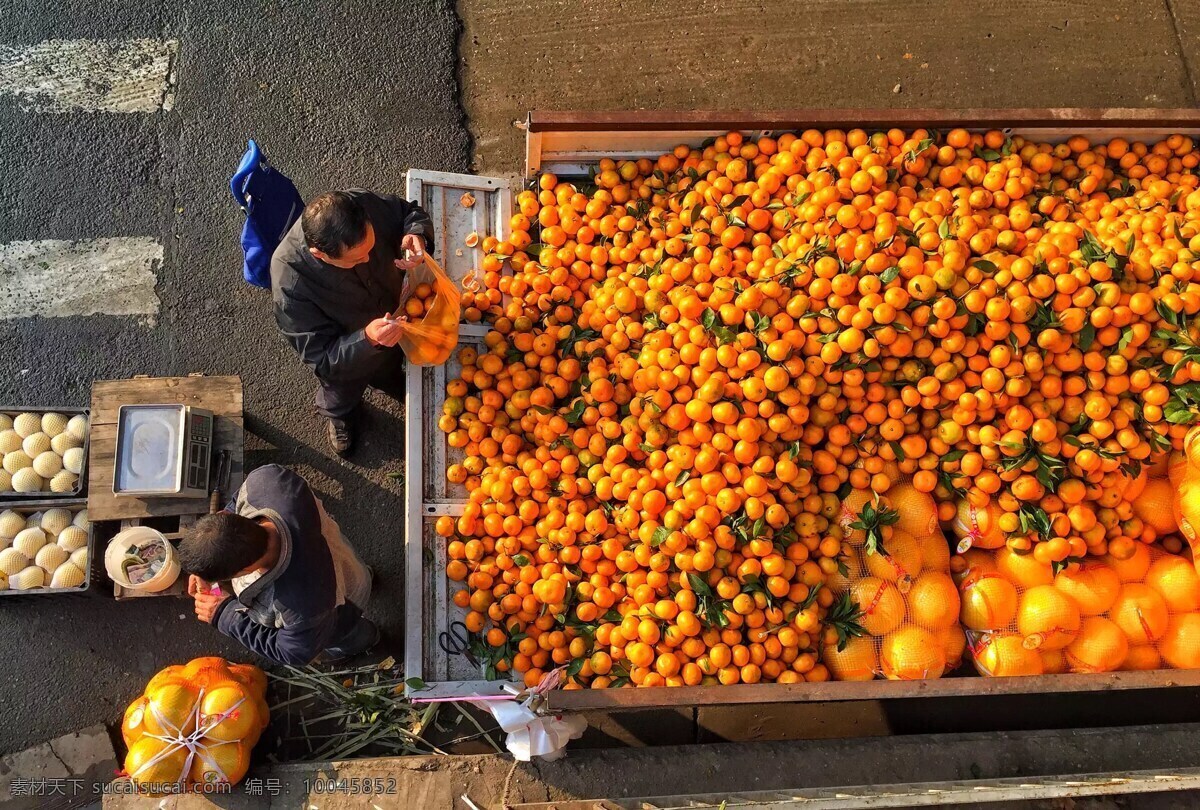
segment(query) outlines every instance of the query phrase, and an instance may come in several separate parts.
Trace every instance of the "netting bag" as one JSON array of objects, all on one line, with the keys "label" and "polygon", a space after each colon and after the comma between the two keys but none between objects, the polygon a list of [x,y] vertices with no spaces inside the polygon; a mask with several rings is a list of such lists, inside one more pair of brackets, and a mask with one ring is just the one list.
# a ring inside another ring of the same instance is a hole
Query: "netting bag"
[{"label": "netting bag", "polygon": [[461,308],[461,293],[457,286],[429,254],[425,252],[423,262],[408,272],[404,287],[406,293],[393,318],[397,319],[402,334],[399,343],[410,363],[421,366],[441,365],[447,361],[458,343]]},{"label": "netting bag", "polygon": [[1188,543],[1195,561],[1200,565],[1200,426],[1191,429],[1185,437],[1183,453],[1173,453],[1167,467],[1169,479],[1175,486],[1172,515],[1178,524],[1180,532]]},{"label": "netting bag", "polygon": [[1137,542],[1117,547],[1119,552],[1058,566],[1038,561],[1032,553],[1019,553],[1007,547],[992,551],[972,549],[952,559],[951,566],[962,596],[960,620],[967,633],[971,655],[978,671],[985,676],[1041,675],[1067,672],[1094,673],[1133,669],[1200,668],[1200,578],[1188,555],[1170,553],[1161,546]]},{"label": "netting bag", "polygon": [[950,522],[950,528],[957,539],[956,550],[961,554],[971,548],[994,549],[1005,545],[1006,537],[999,525],[999,518],[1003,511],[993,502],[982,508],[977,507],[966,498],[962,498],[957,503],[954,517]]},{"label": "netting bag", "polygon": [[958,621],[960,598],[950,574],[950,549],[938,525],[936,504],[930,495],[917,491],[909,482],[900,482],[880,497],[869,490],[852,490],[843,502],[838,523],[843,542],[839,571],[828,581],[836,600],[825,619],[838,635],[822,648],[822,658],[835,680],[870,680],[879,676],[895,680],[936,679],[960,665],[966,640]]},{"label": "netting bag", "polygon": [[266,677],[260,669],[250,665],[232,664],[218,657],[203,657],[182,666],[169,666],[151,678],[143,694],[126,709],[122,724],[122,735],[128,748],[124,771],[140,791],[153,794],[179,793],[199,785],[233,784],[241,780],[248,770],[251,750],[268,724],[269,712],[265,699]]}]

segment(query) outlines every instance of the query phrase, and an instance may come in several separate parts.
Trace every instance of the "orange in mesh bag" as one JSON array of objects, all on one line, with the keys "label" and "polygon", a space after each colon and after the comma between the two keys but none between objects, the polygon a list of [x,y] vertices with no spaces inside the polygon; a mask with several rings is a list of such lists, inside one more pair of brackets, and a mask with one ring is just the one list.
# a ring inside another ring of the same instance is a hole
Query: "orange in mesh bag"
[{"label": "orange in mesh bag", "polygon": [[870,680],[876,677],[901,680],[937,678],[959,666],[967,642],[959,623],[959,595],[949,572],[949,548],[938,527],[936,505],[932,498],[902,481],[880,497],[866,489],[852,489],[843,502],[837,530],[842,534],[841,571],[827,582],[836,598],[825,619],[829,630],[822,651],[822,659],[836,680]]},{"label": "orange in mesh bag", "polygon": [[399,342],[409,362],[421,366],[441,365],[446,362],[458,343],[461,311],[461,293],[457,286],[429,254],[425,252],[422,263],[408,271],[404,284],[405,293],[400,307],[393,316],[402,332]]},{"label": "orange in mesh bag", "polygon": [[121,732],[128,748],[124,770],[140,791],[156,794],[177,793],[201,784],[237,783],[249,768],[250,752],[268,723],[269,711],[265,700],[266,676],[255,666],[232,664],[218,657],[197,658],[185,666],[169,666],[151,678],[143,694],[126,709]]},{"label": "orange in mesh bag", "polygon": [[1190,429],[1184,440],[1184,449],[1182,454],[1172,454],[1168,467],[1169,479],[1176,487],[1173,503],[1173,516],[1178,523],[1179,530],[1190,546],[1195,563],[1200,566],[1200,426]]},{"label": "orange in mesh bag", "polygon": [[1188,556],[1174,554],[1157,545],[1122,543],[1107,555],[1061,566],[1038,561],[1033,553],[1019,553],[1007,547],[992,552],[975,549],[953,558],[951,564],[962,598],[961,621],[968,631],[972,659],[981,674],[991,676],[1054,674],[1062,672],[1091,673],[1162,668],[1200,668],[1200,577]]}]

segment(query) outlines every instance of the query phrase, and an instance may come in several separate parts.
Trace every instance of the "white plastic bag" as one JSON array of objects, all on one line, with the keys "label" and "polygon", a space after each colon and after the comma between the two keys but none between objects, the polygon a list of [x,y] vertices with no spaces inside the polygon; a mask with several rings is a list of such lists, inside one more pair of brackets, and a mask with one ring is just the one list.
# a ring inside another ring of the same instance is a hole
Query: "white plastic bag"
[{"label": "white plastic bag", "polygon": [[527,762],[536,756],[551,761],[563,756],[568,741],[581,737],[588,724],[581,717],[572,715],[539,716],[531,707],[532,697],[524,701],[469,701],[474,705],[491,713],[507,736],[505,745],[517,760]]}]

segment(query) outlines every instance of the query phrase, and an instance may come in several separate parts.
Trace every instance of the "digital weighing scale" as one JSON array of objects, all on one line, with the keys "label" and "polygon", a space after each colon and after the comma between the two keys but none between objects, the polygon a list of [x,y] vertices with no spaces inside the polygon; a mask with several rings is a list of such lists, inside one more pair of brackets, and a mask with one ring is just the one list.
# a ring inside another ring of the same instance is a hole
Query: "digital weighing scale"
[{"label": "digital weighing scale", "polygon": [[127,405],[119,407],[118,412],[113,493],[118,496],[202,498],[208,496],[214,429],[214,417],[211,411],[184,405]]}]

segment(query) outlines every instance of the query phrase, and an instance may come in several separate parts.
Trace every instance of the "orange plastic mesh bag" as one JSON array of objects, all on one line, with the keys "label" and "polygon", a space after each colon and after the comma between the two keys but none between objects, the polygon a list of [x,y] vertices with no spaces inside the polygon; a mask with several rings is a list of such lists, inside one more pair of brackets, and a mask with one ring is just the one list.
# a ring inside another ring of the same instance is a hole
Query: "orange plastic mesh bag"
[{"label": "orange plastic mesh bag", "polygon": [[405,282],[406,294],[394,316],[402,333],[399,343],[410,363],[420,366],[440,365],[446,362],[458,343],[461,308],[461,291],[432,257],[426,252],[423,262],[408,272]]},{"label": "orange plastic mesh bag", "polygon": [[1019,553],[1007,547],[992,551],[973,549],[952,559],[951,566],[960,589],[962,604],[960,619],[967,632],[971,656],[979,672],[987,676],[1035,675],[1068,672],[1085,673],[1164,668],[1200,668],[1200,578],[1188,554],[1173,554],[1162,547],[1138,542],[1119,547],[1120,556],[1108,555],[1058,566],[1038,561],[1032,553]]},{"label": "orange plastic mesh bag", "polygon": [[121,730],[128,749],[124,770],[139,791],[157,795],[177,793],[202,785],[236,783],[242,779],[249,768],[250,752],[268,723],[269,713],[265,699],[266,677],[256,666],[231,664],[220,657],[197,658],[185,665],[167,667],[151,678],[143,694],[126,709]]},{"label": "orange plastic mesh bag", "polygon": [[836,680],[868,680],[878,677],[899,680],[933,679],[959,666],[966,641],[958,620],[960,599],[949,570],[949,547],[937,524],[937,506],[930,495],[919,492],[906,482],[897,483],[886,495],[877,496],[869,490],[852,490],[842,503],[838,525],[843,541],[839,572],[828,583],[836,599],[826,618],[832,630],[822,650],[822,659]]},{"label": "orange plastic mesh bag", "polygon": [[1188,432],[1184,441],[1184,450],[1182,454],[1172,454],[1169,464],[1168,479],[1177,484],[1173,505],[1173,516],[1178,523],[1179,530],[1190,546],[1193,557],[1200,567],[1200,427],[1195,427]]}]

